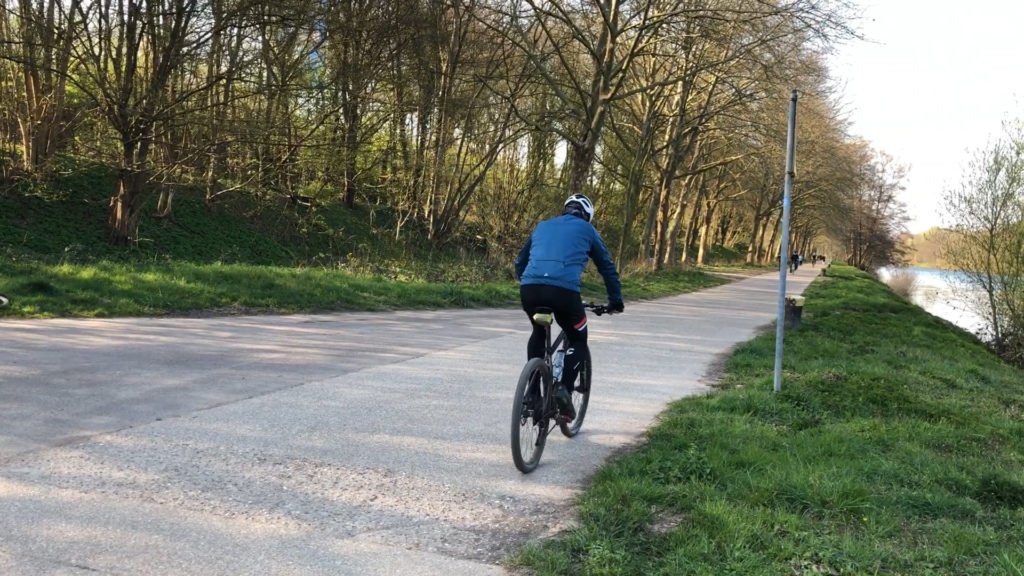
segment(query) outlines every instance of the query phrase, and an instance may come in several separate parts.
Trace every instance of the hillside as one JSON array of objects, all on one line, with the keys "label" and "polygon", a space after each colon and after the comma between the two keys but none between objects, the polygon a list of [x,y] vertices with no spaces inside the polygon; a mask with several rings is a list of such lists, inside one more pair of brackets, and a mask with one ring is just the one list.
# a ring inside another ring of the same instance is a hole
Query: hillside
[{"label": "hillside", "polygon": [[339,202],[311,206],[291,204],[286,197],[265,197],[239,192],[208,206],[199,190],[183,187],[175,189],[173,218],[162,219],[155,217],[157,194],[151,194],[143,211],[137,244],[129,248],[115,247],[107,239],[108,200],[117,180],[110,169],[102,166],[74,164],[63,167],[48,180],[22,180],[0,188],[0,254],[10,262],[40,262],[48,264],[88,264],[99,262],[150,264],[169,262],[197,264],[237,264],[326,267],[394,279],[415,279],[431,281],[480,281],[510,278],[510,269],[482,264],[488,258],[481,248],[455,243],[443,250],[395,239],[393,214],[388,209],[372,206],[345,207]]},{"label": "hillside", "polygon": [[[423,240],[423,232],[406,222],[398,239],[392,211],[372,204],[347,208],[339,200],[298,206],[279,196],[269,198],[241,192],[209,206],[200,191],[182,187],[175,193],[173,218],[156,218],[155,194],[144,208],[136,245],[116,248],[107,240],[106,218],[114,176],[101,166],[79,166],[55,172],[51,179],[24,179],[0,188],[0,255],[6,264],[0,268],[0,291],[11,299],[0,315],[7,317],[94,317],[183,314],[289,313],[315,311],[515,305],[519,300],[510,255],[492,248],[477,236],[460,235],[440,246]],[[675,294],[721,283],[721,279],[697,270],[671,269],[652,274],[621,265],[623,288],[634,300]],[[599,275],[591,266],[584,277],[583,291],[586,298],[603,299],[605,290]],[[741,254],[715,246],[710,252],[717,265],[743,258]]]}]

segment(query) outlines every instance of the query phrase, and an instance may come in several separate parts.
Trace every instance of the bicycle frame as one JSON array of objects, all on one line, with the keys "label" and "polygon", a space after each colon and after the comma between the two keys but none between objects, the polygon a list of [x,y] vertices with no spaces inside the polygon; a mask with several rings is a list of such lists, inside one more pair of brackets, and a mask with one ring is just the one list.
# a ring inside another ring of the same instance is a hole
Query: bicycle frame
[{"label": "bicycle frame", "polygon": [[545,363],[551,368],[554,366],[552,365],[554,354],[559,348],[565,340],[565,332],[561,330],[559,334],[552,343],[551,334],[551,326],[547,326],[545,330],[546,334],[545,359]]},{"label": "bicycle frame", "polygon": [[[534,324],[544,328],[544,346],[543,357],[530,359],[521,373],[515,392],[511,426],[513,459],[518,469],[524,473],[531,472],[538,465],[548,434],[558,425],[565,436],[574,437],[580,430],[589,400],[591,372],[589,356],[585,358],[579,373],[581,385],[572,392],[576,415],[571,422],[558,417],[559,411],[554,396],[555,388],[558,384],[553,375],[553,359],[558,350],[565,347],[566,335],[564,329],[552,340],[552,326],[555,322],[553,311],[546,307],[535,310],[532,317]],[[608,312],[607,306],[585,303],[584,307],[599,315]],[[531,445],[530,449],[524,454],[523,449]]]},{"label": "bicycle frame", "polygon": [[[564,330],[560,330],[553,343],[551,335],[553,322],[550,324],[545,324],[545,354],[544,359],[550,370],[552,366],[553,355],[563,343],[565,339],[565,334]],[[597,316],[610,313],[606,305],[594,304],[586,301],[584,308],[594,311]]]},{"label": "bicycle frame", "polygon": [[542,399],[542,419],[545,425],[542,429],[538,442],[543,442],[543,440],[557,424],[554,417],[556,413],[555,404],[553,398],[555,383],[553,371],[553,360],[554,354],[565,339],[564,331],[560,330],[558,335],[552,342],[552,323],[544,324],[545,336],[545,351],[543,360],[547,368],[547,376],[541,383],[544,389],[540,395]]},{"label": "bicycle frame", "polygon": [[[552,322],[544,324],[545,336],[545,345],[544,362],[547,367],[549,377],[545,386],[546,389],[542,395],[543,399],[543,418],[548,423],[541,435],[546,436],[557,424],[554,417],[558,414],[553,397],[554,389],[557,384],[554,378],[553,361],[554,354],[562,347],[566,339],[565,331],[560,329],[557,337],[552,342],[552,327],[555,323],[553,313],[545,308],[546,312],[538,312],[552,315]],[[609,313],[608,306],[585,301],[584,308],[591,310],[598,316]]]}]

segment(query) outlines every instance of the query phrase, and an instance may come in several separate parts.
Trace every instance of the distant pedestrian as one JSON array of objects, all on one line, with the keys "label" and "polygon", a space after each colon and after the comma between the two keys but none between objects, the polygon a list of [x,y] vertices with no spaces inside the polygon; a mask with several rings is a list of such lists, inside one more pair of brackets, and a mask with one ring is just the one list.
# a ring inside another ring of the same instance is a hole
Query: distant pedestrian
[{"label": "distant pedestrian", "polygon": [[800,256],[797,252],[793,252],[791,256],[790,263],[791,272],[795,272],[799,265],[800,260]]}]

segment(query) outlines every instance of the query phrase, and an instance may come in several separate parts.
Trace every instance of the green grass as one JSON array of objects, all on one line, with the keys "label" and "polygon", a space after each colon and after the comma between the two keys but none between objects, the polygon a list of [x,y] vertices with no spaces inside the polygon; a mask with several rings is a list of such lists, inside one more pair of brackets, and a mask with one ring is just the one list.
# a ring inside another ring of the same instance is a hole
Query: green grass
[{"label": "green grass", "polygon": [[9,287],[6,291],[12,302],[7,316],[34,317],[69,316],[133,316],[199,312],[283,313],[330,310],[380,310],[398,308],[423,308],[480,305],[492,303],[510,304],[513,291],[497,283],[470,285],[443,284],[356,276],[345,272],[320,269],[228,264],[200,264],[175,262],[147,265],[100,262],[92,265],[47,265],[34,263],[12,266],[0,273],[0,284]]},{"label": "green grass", "polygon": [[[10,307],[0,310],[0,317],[99,317],[177,314],[201,312],[212,313],[285,313],[342,310],[373,310],[488,306],[509,307],[519,305],[518,286],[512,281],[471,282],[431,282],[420,279],[399,280],[394,278],[352,273],[335,269],[178,262],[148,264],[105,262],[90,264],[49,264],[37,262],[10,262],[0,270],[0,288],[11,300]],[[686,292],[722,283],[718,278],[699,272],[674,272],[627,277],[623,283],[627,301]],[[597,301],[606,300],[600,281],[586,283],[583,295]]]},{"label": "green grass", "polygon": [[902,300],[880,283],[854,269],[837,265],[808,288],[802,328],[786,332],[783,392],[773,395],[774,330],[742,346],[730,357],[720,391],[675,402],[662,416],[641,447],[605,465],[579,500],[579,526],[556,539],[528,546],[514,561],[538,573],[595,575],[966,574],[1017,575],[1024,573],[1024,372],[1001,363],[978,340]]}]

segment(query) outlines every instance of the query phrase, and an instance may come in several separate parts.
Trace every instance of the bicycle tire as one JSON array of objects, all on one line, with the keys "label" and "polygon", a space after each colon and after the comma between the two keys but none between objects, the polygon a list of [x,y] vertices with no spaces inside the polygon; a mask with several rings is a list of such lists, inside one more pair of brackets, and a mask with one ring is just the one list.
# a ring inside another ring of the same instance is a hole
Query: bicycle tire
[{"label": "bicycle tire", "polygon": [[550,384],[550,369],[542,358],[535,358],[528,361],[521,372],[514,396],[511,419],[511,445],[513,460],[517,469],[525,474],[533,471],[538,465],[546,443],[547,419],[544,415],[547,409],[546,404],[548,400],[545,396]]},{"label": "bicycle tire", "polygon": [[576,411],[576,417],[571,421],[567,423],[559,422],[559,428],[564,436],[571,438],[577,435],[581,428],[588,408],[592,382],[592,371],[590,358],[587,358],[578,376],[578,383],[572,394],[573,404]]}]

